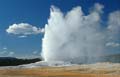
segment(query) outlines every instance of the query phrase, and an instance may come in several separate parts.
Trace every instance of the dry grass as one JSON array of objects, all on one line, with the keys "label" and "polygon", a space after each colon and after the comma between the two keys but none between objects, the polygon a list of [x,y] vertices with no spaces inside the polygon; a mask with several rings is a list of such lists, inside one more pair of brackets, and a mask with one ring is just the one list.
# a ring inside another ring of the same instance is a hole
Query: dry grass
[{"label": "dry grass", "polygon": [[[0,72],[0,77],[120,77],[120,73],[116,74],[113,74],[114,71],[117,71],[115,70],[98,69],[92,69],[91,71],[91,69],[87,67],[74,66],[70,66],[68,67],[46,67],[32,68],[12,69],[1,69]],[[120,70],[116,70],[119,71],[120,71]]]}]

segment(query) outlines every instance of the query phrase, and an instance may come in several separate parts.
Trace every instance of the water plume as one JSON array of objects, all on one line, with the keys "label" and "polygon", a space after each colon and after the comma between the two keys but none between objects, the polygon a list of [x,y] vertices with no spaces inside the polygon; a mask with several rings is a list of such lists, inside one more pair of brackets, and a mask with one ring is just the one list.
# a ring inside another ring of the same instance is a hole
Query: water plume
[{"label": "water plume", "polygon": [[[104,6],[98,3],[96,3],[90,10],[89,14],[87,15],[85,15],[80,6],[75,7],[70,11],[66,12],[68,13],[63,13],[60,9],[54,6],[51,6],[50,11],[50,16],[48,20],[48,24],[45,25],[45,32],[42,44],[42,54],[41,54],[45,61],[49,62],[50,61],[62,61],[76,63],[87,63],[96,61],[100,60],[100,57],[98,56],[102,56],[104,53],[108,52],[108,53],[112,51],[112,50],[116,51],[120,50],[120,38],[118,35],[120,32],[120,21],[119,23],[120,17],[120,11],[117,11],[113,12],[109,15],[109,19],[107,22],[106,27],[102,26],[101,23],[102,20],[101,17],[104,12],[103,11]],[[112,45],[116,45],[115,44],[117,43],[116,47]],[[112,44],[109,44],[110,43]]]}]

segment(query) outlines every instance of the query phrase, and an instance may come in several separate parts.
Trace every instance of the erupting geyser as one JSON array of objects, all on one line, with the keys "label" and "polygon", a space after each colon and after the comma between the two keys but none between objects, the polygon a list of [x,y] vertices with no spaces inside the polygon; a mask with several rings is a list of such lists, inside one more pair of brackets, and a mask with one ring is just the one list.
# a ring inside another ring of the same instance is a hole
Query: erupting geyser
[{"label": "erupting geyser", "polygon": [[[101,19],[102,14],[105,13],[101,10],[105,7],[104,6],[97,3],[96,3],[93,8],[90,9],[90,13],[88,15],[84,14],[81,7],[79,6],[74,8],[70,11],[65,14],[61,12],[59,8],[52,6],[50,10],[50,17],[48,21],[48,24],[45,25],[45,32],[42,45],[42,57],[43,57],[45,61],[64,61],[76,63],[85,63],[92,62],[100,59],[98,56],[104,55],[102,54],[105,53],[113,51],[113,50],[116,51],[120,50],[120,36],[117,35],[120,34],[120,11],[117,11],[113,12],[109,15],[109,19],[107,24],[105,23],[101,25],[102,20]],[[107,26],[102,26],[105,25]],[[96,58],[93,58],[94,57]]]}]

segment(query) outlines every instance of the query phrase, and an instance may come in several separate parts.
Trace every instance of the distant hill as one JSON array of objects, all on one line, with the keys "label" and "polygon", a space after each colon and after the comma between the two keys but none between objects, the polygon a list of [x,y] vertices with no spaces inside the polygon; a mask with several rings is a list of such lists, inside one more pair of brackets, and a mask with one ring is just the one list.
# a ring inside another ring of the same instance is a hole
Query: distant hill
[{"label": "distant hill", "polygon": [[12,57],[0,57],[0,66],[15,66],[25,64],[33,63],[38,61],[42,61],[41,60],[40,58],[28,59],[20,59]]}]

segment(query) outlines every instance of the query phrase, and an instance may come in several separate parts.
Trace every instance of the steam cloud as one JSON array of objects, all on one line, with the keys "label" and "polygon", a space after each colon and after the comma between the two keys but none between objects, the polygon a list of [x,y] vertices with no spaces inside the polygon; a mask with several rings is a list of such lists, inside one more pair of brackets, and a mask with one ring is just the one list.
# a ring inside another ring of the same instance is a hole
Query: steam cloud
[{"label": "steam cloud", "polygon": [[111,52],[112,50],[116,51],[120,51],[120,36],[118,36],[120,33],[120,11],[116,11],[109,14],[109,19],[106,26],[104,26],[101,24],[102,18],[101,20],[102,13],[104,13],[102,9],[104,8],[104,6],[100,4],[96,3],[90,10],[90,13],[87,15],[84,14],[80,6],[74,8],[66,14],[62,13],[59,8],[55,7],[56,6],[51,6],[50,13],[50,17],[48,20],[48,24],[45,25],[45,32],[43,40],[42,51],[42,55],[45,61],[66,61],[76,63],[86,63],[94,61],[95,60],[91,57],[96,57],[97,60],[97,56],[99,56],[103,55],[103,53],[107,52]]}]

